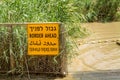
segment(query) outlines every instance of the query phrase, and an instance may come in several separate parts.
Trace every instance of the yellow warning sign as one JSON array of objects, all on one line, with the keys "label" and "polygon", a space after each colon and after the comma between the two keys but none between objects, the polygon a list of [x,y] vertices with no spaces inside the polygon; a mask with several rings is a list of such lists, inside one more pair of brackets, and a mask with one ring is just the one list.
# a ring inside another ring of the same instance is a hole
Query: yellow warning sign
[{"label": "yellow warning sign", "polygon": [[59,52],[59,23],[43,23],[39,24],[29,24],[27,25],[28,31],[28,55],[57,55]]}]

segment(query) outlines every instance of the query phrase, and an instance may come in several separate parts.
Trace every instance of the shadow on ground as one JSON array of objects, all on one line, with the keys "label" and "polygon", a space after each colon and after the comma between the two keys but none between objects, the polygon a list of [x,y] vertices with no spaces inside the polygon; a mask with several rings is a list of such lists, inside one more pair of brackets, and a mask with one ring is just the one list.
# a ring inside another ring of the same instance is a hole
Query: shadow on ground
[{"label": "shadow on ground", "polygon": [[49,76],[46,75],[34,74],[31,75],[31,73],[28,77],[28,75],[22,75],[24,76],[18,75],[8,75],[0,74],[0,80],[55,80],[57,78],[63,78],[59,76],[60,77],[56,76],[47,75]]},{"label": "shadow on ground", "polygon": [[74,80],[120,80],[120,69],[116,69],[118,70],[112,70],[98,71],[93,71],[95,72],[91,71],[79,72],[77,72],[74,74],[73,75]]}]

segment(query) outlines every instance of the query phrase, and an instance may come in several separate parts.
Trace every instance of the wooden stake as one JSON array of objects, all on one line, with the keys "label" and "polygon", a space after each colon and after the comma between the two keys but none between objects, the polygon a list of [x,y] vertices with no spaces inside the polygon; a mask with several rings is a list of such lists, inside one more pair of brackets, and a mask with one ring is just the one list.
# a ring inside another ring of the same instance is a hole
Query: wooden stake
[{"label": "wooden stake", "polygon": [[15,61],[14,56],[12,50],[13,45],[12,47],[13,39],[13,32],[12,25],[8,25],[10,26],[9,29],[9,48],[10,60],[10,70],[12,70],[12,72],[10,73],[14,74],[15,65]]}]

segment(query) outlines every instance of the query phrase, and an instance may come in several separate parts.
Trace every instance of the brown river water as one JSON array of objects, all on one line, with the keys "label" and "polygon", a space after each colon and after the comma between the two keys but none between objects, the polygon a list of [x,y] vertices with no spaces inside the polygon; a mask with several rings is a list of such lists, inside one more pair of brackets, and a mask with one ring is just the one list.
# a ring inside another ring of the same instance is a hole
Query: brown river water
[{"label": "brown river water", "polygon": [[[82,24],[82,26],[87,28],[91,35],[83,39],[77,39],[76,43],[78,47],[76,50],[78,53],[78,55],[72,59],[71,64],[68,65],[68,70],[69,74],[66,78],[62,79],[62,80],[120,80],[120,45],[116,44],[117,41],[120,41],[120,22],[114,22],[110,23],[88,23]],[[57,80],[61,80],[61,79],[55,79]]]}]

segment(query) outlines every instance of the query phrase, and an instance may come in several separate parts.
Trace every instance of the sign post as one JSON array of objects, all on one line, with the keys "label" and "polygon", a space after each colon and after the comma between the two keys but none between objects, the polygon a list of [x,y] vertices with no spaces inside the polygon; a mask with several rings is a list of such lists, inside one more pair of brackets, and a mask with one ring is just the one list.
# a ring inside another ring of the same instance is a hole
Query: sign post
[{"label": "sign post", "polygon": [[31,23],[27,25],[28,33],[28,55],[57,55],[59,52],[59,31],[60,23],[33,23],[33,24]]}]

